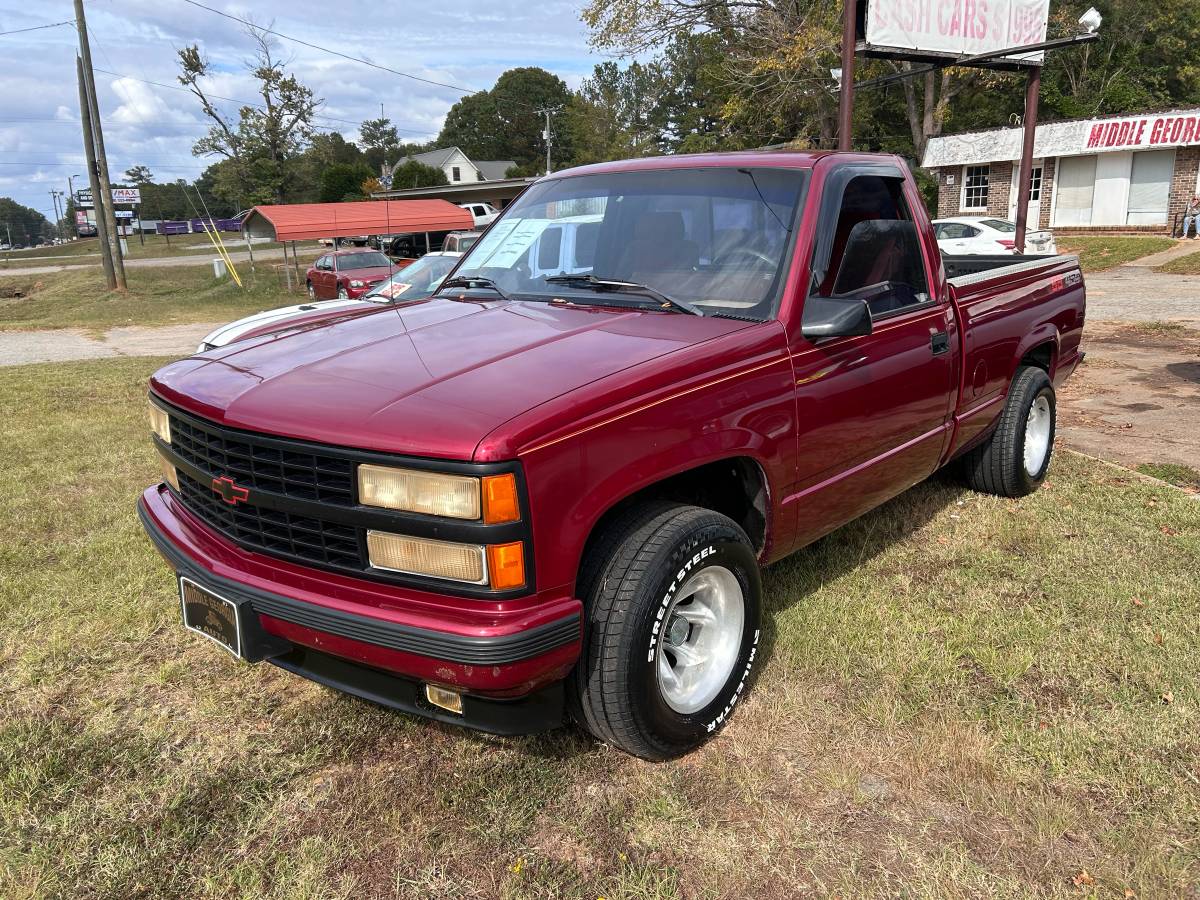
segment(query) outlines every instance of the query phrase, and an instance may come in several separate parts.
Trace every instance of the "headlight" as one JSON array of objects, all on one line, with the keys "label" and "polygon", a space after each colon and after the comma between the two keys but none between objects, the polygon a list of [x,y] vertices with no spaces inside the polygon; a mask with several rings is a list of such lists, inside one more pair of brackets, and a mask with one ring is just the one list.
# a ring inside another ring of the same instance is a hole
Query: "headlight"
[{"label": "headlight", "polygon": [[359,500],[362,504],[430,515],[472,520],[480,518],[480,482],[477,478],[363,464],[358,467]]},{"label": "headlight", "polygon": [[366,282],[356,279],[352,279],[349,283],[351,287],[357,288],[361,288],[366,286]]},{"label": "headlight", "polygon": [[359,500],[362,504],[422,514],[468,520],[483,520],[484,524],[501,524],[521,520],[515,474],[507,473],[479,478],[365,464],[358,467]]},{"label": "headlight", "polygon": [[149,406],[150,423],[153,433],[157,435],[163,442],[169,445],[171,441],[169,414],[150,399]]}]

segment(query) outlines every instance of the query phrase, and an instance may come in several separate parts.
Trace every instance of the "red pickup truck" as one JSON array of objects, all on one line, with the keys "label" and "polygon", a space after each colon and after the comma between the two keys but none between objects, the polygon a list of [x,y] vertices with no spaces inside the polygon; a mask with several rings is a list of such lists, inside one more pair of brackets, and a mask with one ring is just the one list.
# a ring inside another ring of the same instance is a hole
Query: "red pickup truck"
[{"label": "red pickup truck", "polygon": [[763,623],[759,567],[780,559],[953,463],[975,489],[1015,498],[1034,490],[1045,476],[1054,440],[1055,390],[1077,365],[1085,311],[1082,277],[1075,257],[942,257],[914,182],[900,158],[870,154],[759,152],[626,161],[559,172],[535,183],[495,221],[430,299],[242,341],[165,366],[150,381],[150,418],[164,477],[138,503],[144,526],[178,576],[184,624],[245,660],[260,660],[377,703],[498,733],[524,733],[574,721],[601,739],[646,759],[665,759],[695,748],[728,720],[754,673]]}]

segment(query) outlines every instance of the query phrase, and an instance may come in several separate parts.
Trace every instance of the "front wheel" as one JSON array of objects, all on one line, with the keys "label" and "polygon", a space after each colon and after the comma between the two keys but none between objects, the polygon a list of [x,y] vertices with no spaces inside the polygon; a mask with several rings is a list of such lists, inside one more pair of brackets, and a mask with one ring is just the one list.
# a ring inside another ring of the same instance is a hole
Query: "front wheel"
[{"label": "front wheel", "polygon": [[681,755],[701,745],[727,722],[746,687],[758,649],[761,613],[761,586],[756,557],[745,532],[728,517],[706,509],[669,502],[636,507],[612,523],[597,541],[581,573],[580,590],[586,609],[584,648],[573,675],[569,693],[573,714],[579,723],[598,738],[643,759],[662,760]]},{"label": "front wheel", "polygon": [[343,286],[339,286],[337,294],[338,298],[342,300],[349,299],[347,288]]},{"label": "front wheel", "polygon": [[316,295],[315,288],[311,282],[307,282],[307,286],[306,284],[308,298],[311,300],[316,300]]},{"label": "front wheel", "polygon": [[1053,386],[1046,372],[1037,367],[1021,366],[1014,377],[999,421],[990,438],[964,456],[964,466],[968,482],[973,489],[1006,497],[1021,497],[1033,492],[1044,480],[1051,460],[1056,427],[1056,399]]}]

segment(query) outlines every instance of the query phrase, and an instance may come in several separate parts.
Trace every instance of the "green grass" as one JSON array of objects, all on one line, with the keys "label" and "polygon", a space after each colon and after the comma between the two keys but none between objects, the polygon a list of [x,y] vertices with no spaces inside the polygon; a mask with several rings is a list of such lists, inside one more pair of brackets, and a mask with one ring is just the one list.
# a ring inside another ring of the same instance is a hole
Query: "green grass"
[{"label": "green grass", "polygon": [[1173,238],[1152,236],[1088,235],[1065,234],[1058,236],[1057,245],[1060,253],[1078,255],[1084,272],[1100,271],[1124,264],[1170,248],[1176,244]]},{"label": "green grass", "polygon": [[81,327],[102,331],[119,325],[154,325],[229,321],[259,310],[302,301],[302,292],[288,293],[272,268],[260,265],[257,276],[250,275],[248,264],[241,268],[245,289],[240,289],[229,279],[215,280],[209,267],[132,268],[127,271],[129,290],[124,293],[107,291],[101,268],[78,269],[33,276],[0,276],[0,331]]},{"label": "green grass", "polygon": [[[721,737],[676,763],[649,765],[607,749],[572,729],[523,739],[497,739],[427,723],[353,700],[266,666],[244,667],[181,628],[173,579],[136,523],[134,499],[157,476],[145,418],[145,383],[154,361],[119,360],[0,369],[0,416],[6,424],[0,486],[0,809],[0,897],[320,897],[489,898],[960,897],[1181,897],[1200,879],[1200,507],[1195,499],[1108,466],[1061,452],[1042,491],[1018,502],[974,495],[949,479],[934,479],[767,571],[765,641],[757,682]],[[1085,869],[1096,883],[1083,892],[1071,882]]]},{"label": "green grass", "polygon": [[1200,249],[1196,252],[1178,257],[1160,266],[1155,267],[1155,271],[1172,274],[1200,274]]},{"label": "green grass", "polygon": [[1142,464],[1137,467],[1137,471],[1143,474],[1151,476],[1183,488],[1200,491],[1200,471],[1185,465],[1169,463],[1159,463],[1157,464]]}]

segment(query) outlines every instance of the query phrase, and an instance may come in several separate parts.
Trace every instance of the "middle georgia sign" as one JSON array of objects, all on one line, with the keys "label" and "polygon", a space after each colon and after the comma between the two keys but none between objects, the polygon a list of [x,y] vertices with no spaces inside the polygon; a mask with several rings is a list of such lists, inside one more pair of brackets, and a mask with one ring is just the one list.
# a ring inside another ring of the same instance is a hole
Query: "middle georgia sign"
[{"label": "middle georgia sign", "polygon": [[[1046,41],[1049,0],[868,0],[865,37],[867,48],[906,50],[938,57],[975,55]],[[1020,54],[1021,61],[1041,61],[1043,53]]]},{"label": "middle georgia sign", "polygon": [[1193,114],[1175,115],[1166,114],[1099,121],[1089,124],[1084,145],[1081,149],[1097,151],[1184,145],[1200,143],[1200,116]]}]

